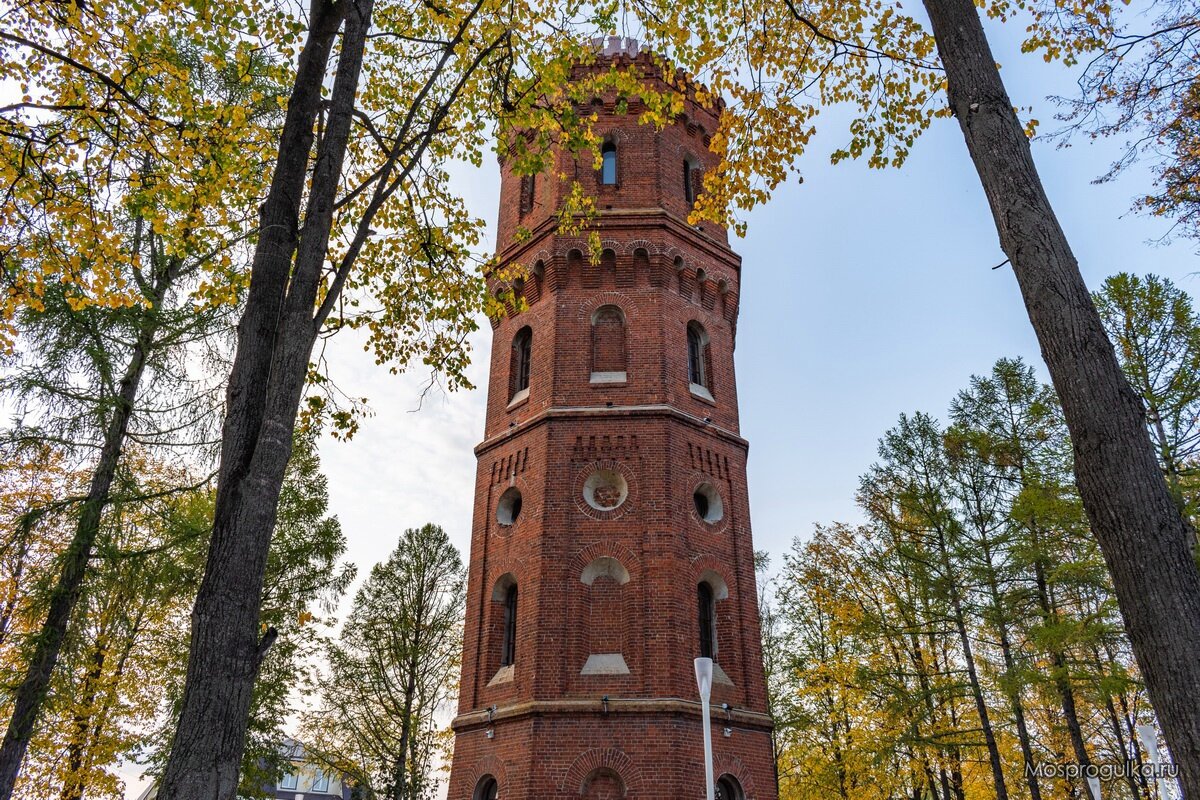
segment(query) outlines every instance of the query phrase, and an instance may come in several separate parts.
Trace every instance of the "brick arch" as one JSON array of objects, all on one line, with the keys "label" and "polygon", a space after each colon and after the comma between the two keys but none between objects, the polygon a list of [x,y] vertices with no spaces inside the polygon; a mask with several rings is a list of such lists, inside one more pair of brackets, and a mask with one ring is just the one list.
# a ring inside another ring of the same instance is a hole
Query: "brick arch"
[{"label": "brick arch", "polygon": [[725,560],[711,554],[700,554],[692,559],[690,578],[693,586],[703,580],[707,573],[715,573],[728,589],[728,596],[718,599],[718,603],[734,597],[736,585],[731,574],[730,564]]},{"label": "brick arch", "polygon": [[555,258],[564,258],[571,250],[576,249],[586,252],[588,245],[587,239],[582,237],[570,237],[564,236],[556,238],[553,244]]},{"label": "brick arch", "polygon": [[641,567],[639,558],[630,548],[614,540],[601,540],[587,545],[577,550],[570,563],[569,572],[575,581],[587,566],[597,558],[608,556],[616,559],[630,572],[631,582],[640,577]]},{"label": "brick arch", "polygon": [[578,308],[578,320],[584,323],[590,323],[592,316],[596,310],[603,306],[610,305],[615,306],[620,309],[625,319],[626,327],[637,313],[636,303],[631,303],[627,294],[615,291],[606,291],[592,294],[589,299],[579,303]]},{"label": "brick arch", "polygon": [[504,796],[507,774],[503,762],[492,753],[481,758],[469,767],[467,781],[468,789],[473,795],[480,780],[486,775],[490,775],[496,779],[502,796]]},{"label": "brick arch", "polygon": [[661,254],[661,247],[645,239],[636,239],[628,242],[625,245],[629,253],[632,253],[639,248],[645,249],[650,256]]},{"label": "brick arch", "polygon": [[598,770],[609,770],[618,776],[625,788],[625,797],[630,798],[641,797],[642,778],[640,770],[631,758],[624,752],[616,748],[593,748],[581,753],[568,768],[559,786],[560,796],[566,798],[579,797],[586,788],[586,781]]},{"label": "brick arch", "polygon": [[[622,141],[627,142],[631,139],[630,133],[622,126],[616,126],[608,131],[601,137],[601,141],[614,140],[619,146]],[[615,104],[610,104],[609,102],[605,102],[604,106],[610,113]]]},{"label": "brick arch", "polygon": [[[546,286],[554,287],[554,284],[551,279],[555,271],[553,256],[547,249],[541,248],[530,257],[526,266],[529,275],[526,280],[525,299],[531,304],[537,302],[541,297]],[[539,274],[535,272],[536,265],[540,262],[543,266],[543,272]]]},{"label": "brick arch", "polygon": [[757,793],[751,770],[747,768],[741,760],[735,756],[723,754],[714,754],[714,777],[719,778],[727,773],[737,779],[747,800],[755,800]]},{"label": "brick arch", "polygon": [[497,560],[488,567],[487,577],[484,588],[486,593],[489,597],[497,581],[506,574],[511,573],[520,586],[526,574],[526,563],[524,559],[512,557],[505,557]]}]

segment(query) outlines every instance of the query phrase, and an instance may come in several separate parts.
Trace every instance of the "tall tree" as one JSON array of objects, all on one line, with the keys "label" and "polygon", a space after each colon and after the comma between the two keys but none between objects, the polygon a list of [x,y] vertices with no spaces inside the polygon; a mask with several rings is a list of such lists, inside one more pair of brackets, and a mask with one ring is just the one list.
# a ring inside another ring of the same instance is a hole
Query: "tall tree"
[{"label": "tall tree", "polygon": [[[0,108],[0,144],[5,202],[0,208],[0,241],[4,250],[6,291],[0,310],[0,349],[16,355],[0,388],[34,421],[9,432],[13,438],[54,441],[88,464],[88,487],[73,508],[75,528],[56,565],[58,569],[0,747],[0,797],[9,797],[70,626],[129,438],[178,444],[210,419],[216,399],[186,377],[188,347],[220,327],[221,310],[237,299],[237,245],[261,178],[259,123],[279,110],[257,92],[268,69],[248,38],[238,42],[224,38],[244,21],[241,9],[210,14],[205,20],[179,13],[179,4],[147,4],[141,7],[30,2],[14,7],[0,23],[0,69],[23,80],[23,100]],[[189,388],[166,400],[162,393]]]},{"label": "tall tree", "polygon": [[961,570],[956,554],[964,548],[964,524],[952,507],[946,488],[951,481],[947,456],[942,444],[942,431],[930,416],[918,413],[910,417],[902,415],[896,428],[886,432],[880,442],[881,461],[863,479],[860,494],[862,505],[873,517],[888,528],[901,532],[921,548],[935,575],[934,590],[946,599],[951,621],[958,635],[958,643],[991,769],[994,789],[998,800],[1007,800],[1008,792],[1003,760],[987,702],[970,629],[971,623],[966,570]]},{"label": "tall tree", "polygon": [[[297,433],[282,487],[279,511],[271,539],[259,627],[275,640],[256,679],[247,725],[247,739],[239,770],[238,797],[261,797],[265,786],[276,783],[288,765],[279,744],[285,738],[285,725],[299,711],[297,697],[313,693],[317,686],[312,655],[320,650],[322,632],[333,623],[333,611],[356,574],[355,566],[341,563],[347,543],[337,518],[329,514],[327,478],[320,470],[315,431]],[[171,655],[164,678],[168,705],[160,727],[155,730],[146,755],[153,774],[160,775],[168,757],[187,669],[186,652],[188,633],[186,625],[177,625],[161,648]],[[174,602],[176,619],[187,620],[202,576],[215,496],[210,492],[205,497],[206,526],[196,562],[190,565],[190,579],[180,590]]]},{"label": "tall tree", "polygon": [[1200,449],[1200,323],[1190,297],[1168,280],[1154,275],[1142,277],[1126,273],[1109,276],[1094,297],[1103,322],[1127,377],[1145,405],[1149,431],[1171,491],[1189,519],[1195,519],[1200,501],[1196,479]]},{"label": "tall tree", "polygon": [[328,647],[326,672],[320,684],[320,707],[306,718],[305,726],[311,747],[336,768],[351,776],[369,800],[405,800],[434,797],[437,784],[432,770],[448,740],[439,734],[437,715],[445,711],[454,697],[462,639],[462,616],[465,600],[465,569],[460,556],[440,527],[431,524],[405,531],[387,560],[375,566],[358,593],[339,640]]},{"label": "tall tree", "polygon": [[[483,225],[467,213],[461,197],[448,184],[448,163],[458,158],[481,162],[488,119],[497,119],[499,149],[522,170],[537,172],[549,166],[548,149],[557,142],[582,151],[599,142],[582,102],[606,88],[639,95],[647,107],[641,118],[660,124],[679,111],[678,92],[650,92],[626,70],[606,69],[573,77],[573,64],[596,56],[580,32],[609,24],[616,11],[575,2],[471,0],[450,5],[404,0],[318,0],[311,7],[295,69],[266,199],[262,205],[248,288],[226,398],[214,525],[205,573],[193,614],[187,682],[177,732],[159,795],[165,799],[230,798],[235,790],[252,687],[270,641],[258,628],[267,545],[276,513],[281,482],[317,336],[348,326],[366,327],[379,360],[400,368],[417,361],[444,375],[451,387],[465,385],[466,336],[476,328],[475,314],[504,311],[472,259]],[[573,212],[588,208],[577,190],[559,218],[564,228],[578,228]],[[354,421],[338,411],[332,418],[352,431]],[[314,398],[306,409],[323,410],[323,398]],[[500,278],[512,278],[518,270],[499,271]]]},{"label": "tall tree", "polygon": [[1125,378],[1034,165],[1028,141],[1002,81],[976,9],[971,0],[925,0],[947,79],[948,95],[993,212],[1002,246],[1013,267],[1072,436],[1077,484],[1093,530],[1112,575],[1118,601],[1151,698],[1180,771],[1185,795],[1200,798],[1200,715],[1191,699],[1200,694],[1200,571],[1192,555],[1193,530],[1173,500],[1145,430],[1145,409]]},{"label": "tall tree", "polygon": [[[819,526],[811,540],[794,546],[777,581],[776,636],[786,643],[773,703],[785,712],[777,715],[781,796],[795,800],[826,797],[963,799],[983,796],[1086,797],[1086,785],[1039,771],[1044,765],[1139,764],[1135,725],[1154,721],[1118,618],[1111,584],[1070,479],[1070,445],[1054,394],[1019,360],[1002,359],[958,394],[951,405],[952,426],[944,430],[925,414],[906,416],[881,439],[880,461],[863,476],[859,497],[870,524]],[[1146,785],[1131,770],[1130,779],[1108,790],[1139,799]]]},{"label": "tall tree", "polygon": [[[78,800],[83,797],[123,797],[118,762],[149,761],[152,773],[161,765],[184,675],[188,616],[201,576],[214,499],[210,488],[180,489],[196,480],[178,473],[178,468],[135,451],[126,456],[116,477],[114,498],[105,517],[50,688],[14,791],[14,797]],[[336,519],[328,515],[328,495],[311,434],[299,437],[283,488],[279,520],[272,542],[262,625],[277,629],[278,637],[257,682],[239,795],[257,798],[284,770],[278,745],[299,693],[312,687],[308,655],[319,647],[319,634],[355,570],[339,562],[346,544]],[[54,518],[70,519],[70,508],[56,508],[52,501],[76,491],[50,458],[16,463],[4,471],[7,499],[32,503],[40,523],[28,534],[16,526],[1,528],[0,546],[13,548],[32,539],[20,575],[0,573],[6,586],[11,578],[17,593],[9,636],[0,642],[0,671],[18,680],[53,578],[53,555],[40,557],[41,539],[61,531]]]}]

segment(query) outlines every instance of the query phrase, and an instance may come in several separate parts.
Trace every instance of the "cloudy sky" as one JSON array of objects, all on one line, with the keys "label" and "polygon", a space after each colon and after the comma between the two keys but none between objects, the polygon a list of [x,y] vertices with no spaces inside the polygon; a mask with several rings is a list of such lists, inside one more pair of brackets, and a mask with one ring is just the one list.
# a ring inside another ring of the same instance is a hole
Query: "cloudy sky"
[{"label": "cloudy sky", "polygon": [[[828,153],[840,144],[845,119],[831,112],[817,122],[823,128],[803,165],[804,183],[791,182],[749,217],[749,235],[733,244],[744,259],[736,360],[743,435],[750,440],[749,482],[755,546],[778,557],[817,523],[860,519],[853,500],[858,477],[875,458],[876,440],[900,413],[920,409],[942,416],[952,395],[1001,356],[1021,356],[1045,371],[1010,268],[991,269],[1004,260],[987,205],[955,121],[942,120],[920,140],[904,170],[873,171],[858,163],[829,166]],[[465,554],[469,539],[475,463],[472,448],[482,438],[485,392],[433,393],[421,400],[425,374],[393,376],[377,366],[352,335],[340,335],[327,352],[338,380],[351,395],[369,397],[375,414],[351,443],[324,441],[321,451],[332,503],[349,541],[348,558],[361,566],[360,575],[387,555],[401,529],[431,521],[442,525]],[[1132,198],[1149,187],[1146,172],[1134,169],[1114,183],[1094,184],[1119,151],[1119,143],[1081,140],[1068,149],[1035,140],[1034,154],[1052,200],[1091,287],[1116,271],[1155,272],[1194,292],[1195,248],[1186,241],[1155,245],[1169,226],[1128,212]],[[1005,30],[991,25],[990,35],[1014,104],[1033,107],[1044,131],[1052,130],[1056,107],[1047,96],[1072,94],[1074,74],[1019,53],[1016,27]],[[457,181],[476,214],[493,221],[499,192],[496,162],[487,158],[482,169],[461,172]],[[476,357],[469,376],[484,387],[491,331],[485,324],[473,343]]]}]

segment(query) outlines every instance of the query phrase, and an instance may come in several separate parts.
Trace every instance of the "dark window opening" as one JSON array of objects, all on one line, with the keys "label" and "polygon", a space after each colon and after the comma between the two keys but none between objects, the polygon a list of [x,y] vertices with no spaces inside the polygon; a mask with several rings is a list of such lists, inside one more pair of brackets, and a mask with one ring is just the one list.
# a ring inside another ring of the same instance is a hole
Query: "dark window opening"
[{"label": "dark window opening", "polygon": [[611,140],[604,143],[601,150],[602,161],[601,174],[601,183],[605,185],[617,185],[617,149],[615,143]]},{"label": "dark window opening", "polygon": [[716,658],[715,613],[715,601],[712,587],[706,582],[700,582],[697,587],[699,634],[700,656],[715,659]]},{"label": "dark window opening", "polygon": [[688,378],[690,383],[708,388],[706,372],[705,355],[706,343],[702,331],[695,325],[689,325],[687,332],[688,354]]},{"label": "dark window opening", "polygon": [[694,186],[693,165],[690,160],[686,159],[683,162],[683,177],[684,197],[689,205],[694,204],[696,198]]},{"label": "dark window opening", "polygon": [[717,782],[715,796],[717,800],[743,800],[744,795],[736,779],[729,775],[723,775]]},{"label": "dark window opening", "polygon": [[601,255],[600,266],[602,270],[608,273],[614,272],[616,267],[616,254],[614,250],[610,249],[603,250]]},{"label": "dark window opening", "polygon": [[498,800],[498,785],[496,780],[490,776],[485,776],[478,784],[474,793],[473,800]]},{"label": "dark window opening", "polygon": [[520,214],[522,217],[528,214],[533,210],[536,193],[536,189],[535,176],[530,175],[521,177],[520,192]]},{"label": "dark window opening", "polygon": [[703,519],[707,519],[709,512],[709,498],[703,493],[697,490],[693,496],[695,508],[699,516]]},{"label": "dark window opening", "polygon": [[512,383],[511,396],[529,387],[531,360],[532,330],[526,326],[514,337],[511,369]]},{"label": "dark window opening", "polygon": [[505,596],[504,621],[504,634],[501,658],[501,666],[508,666],[515,663],[516,632],[516,622],[518,591],[517,586],[514,584],[508,587]]}]

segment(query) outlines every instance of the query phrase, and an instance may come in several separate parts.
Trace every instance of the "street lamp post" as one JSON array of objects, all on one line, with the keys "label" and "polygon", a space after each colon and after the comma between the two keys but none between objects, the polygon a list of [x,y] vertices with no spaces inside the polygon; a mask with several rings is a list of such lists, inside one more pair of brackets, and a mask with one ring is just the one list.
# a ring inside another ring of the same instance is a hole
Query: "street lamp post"
[{"label": "street lamp post", "polygon": [[714,789],[711,732],[710,719],[710,697],[713,667],[712,658],[702,657],[694,660],[695,671],[702,707],[702,716],[704,751],[706,800],[714,800]]}]

